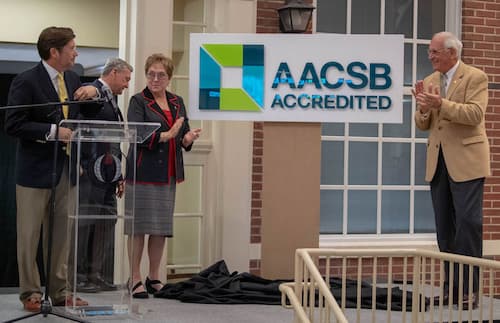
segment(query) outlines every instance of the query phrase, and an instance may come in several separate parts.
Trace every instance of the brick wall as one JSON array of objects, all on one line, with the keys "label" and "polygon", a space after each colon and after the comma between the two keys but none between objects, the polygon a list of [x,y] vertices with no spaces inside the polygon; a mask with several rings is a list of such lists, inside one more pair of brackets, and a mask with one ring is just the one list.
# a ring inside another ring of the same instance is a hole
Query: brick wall
[{"label": "brick wall", "polygon": [[[484,198],[483,240],[500,240],[500,1],[479,0],[463,0],[462,5],[462,40],[464,46],[462,56],[463,61],[481,69],[486,72],[489,78],[489,102],[486,117],[486,128],[490,143],[491,163],[492,175],[486,179]],[[500,296],[500,286],[495,284],[495,294]],[[494,260],[500,260],[497,255]]]},{"label": "brick wall", "polygon": [[257,33],[279,33],[279,22],[278,15],[276,9],[284,5],[284,0],[258,0],[257,5]]},{"label": "brick wall", "polygon": [[[490,83],[489,98],[489,104],[486,117],[486,125],[491,147],[491,159],[492,175],[486,180],[484,202],[484,232],[483,236],[485,240],[500,240],[500,88],[500,0],[463,0],[462,5],[462,38],[464,46],[462,55],[463,61],[482,69],[488,74]],[[254,151],[252,175],[252,196],[251,229],[250,243],[259,244],[261,240],[261,212],[262,204],[261,195],[263,182],[262,177],[263,171],[262,167],[263,127],[263,122],[254,122]],[[257,33],[279,33],[279,23],[276,9],[284,4],[284,0],[257,0]],[[250,264],[250,271],[255,274],[260,274],[260,259],[251,259]],[[495,294],[500,295],[500,285]],[[494,258],[500,261],[500,256]]]},{"label": "brick wall", "polygon": [[[261,240],[261,226],[262,220],[261,216],[262,204],[262,197],[263,173],[263,137],[263,122],[254,122],[253,149],[252,178],[251,229],[250,244],[260,244]],[[279,21],[276,9],[284,4],[284,0],[259,0],[257,3],[257,33],[279,33]],[[260,275],[260,259],[250,259],[250,273]]]},{"label": "brick wall", "polygon": [[462,39],[464,47],[462,55],[463,61],[481,69],[487,73],[489,78],[489,103],[486,118],[486,127],[490,142],[492,175],[486,181],[484,199],[484,240],[500,240],[500,122],[500,1],[475,1],[463,0]]},{"label": "brick wall", "polygon": [[[261,216],[262,202],[261,196],[263,181],[263,168],[262,157],[264,139],[263,134],[264,122],[254,122],[253,150],[252,179],[251,228],[250,244],[260,244],[261,240],[261,226],[262,220]],[[257,5],[257,33],[279,33],[279,20],[277,12],[278,8],[284,5],[284,0],[258,0]],[[250,272],[260,276],[260,259],[250,259]],[[305,0],[304,2],[312,3],[312,0]]]},{"label": "brick wall", "polygon": [[263,122],[254,122],[253,145],[252,177],[252,186],[251,219],[251,232],[250,243],[261,243],[261,217],[262,199],[261,197],[263,181],[263,163],[262,159],[263,153]]}]

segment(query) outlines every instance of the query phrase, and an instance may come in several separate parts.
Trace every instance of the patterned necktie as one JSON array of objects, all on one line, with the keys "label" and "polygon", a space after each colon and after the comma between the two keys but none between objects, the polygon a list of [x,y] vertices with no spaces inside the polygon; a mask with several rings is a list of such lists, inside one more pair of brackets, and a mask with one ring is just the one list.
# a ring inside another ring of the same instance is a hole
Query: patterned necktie
[{"label": "patterned necktie", "polygon": [[[58,85],[59,98],[61,102],[65,102],[68,98],[67,92],[64,80],[64,77],[62,73],[58,73],[57,77]],[[68,117],[69,110],[68,105],[63,105],[62,108],[64,118],[67,119]]]},{"label": "patterned necktie", "polygon": [[440,77],[440,93],[441,97],[446,97],[447,79],[447,78],[446,74],[441,74]]},{"label": "patterned necktie", "polygon": [[[59,98],[61,102],[64,102],[68,100],[68,97],[63,75],[62,73],[58,73],[57,77],[58,85]],[[67,119],[69,113],[69,109],[68,105],[62,105],[62,110],[64,118]],[[70,156],[71,145],[68,143],[66,146],[66,155]]]}]

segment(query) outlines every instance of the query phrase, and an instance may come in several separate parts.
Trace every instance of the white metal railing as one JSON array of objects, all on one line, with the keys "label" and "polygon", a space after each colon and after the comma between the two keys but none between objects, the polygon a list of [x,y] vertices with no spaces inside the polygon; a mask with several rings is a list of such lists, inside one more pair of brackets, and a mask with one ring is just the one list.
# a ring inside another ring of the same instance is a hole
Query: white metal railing
[{"label": "white metal railing", "polygon": [[[496,304],[499,310],[495,313],[495,275],[500,275],[500,262],[495,261],[421,249],[346,248],[344,249],[297,249],[295,257],[295,275],[294,282],[282,284],[279,288],[282,292],[282,306],[294,308],[296,322],[348,322],[347,315],[351,322],[364,322],[368,319],[372,322],[413,322],[493,322],[500,318],[500,301]],[[443,303],[444,295],[445,263],[449,263],[449,277],[448,299],[453,303],[449,306]],[[337,298],[333,296],[330,282],[336,276],[341,282],[341,287],[335,291]],[[382,302],[386,303],[386,310],[380,310],[381,295],[376,296],[379,291],[388,291]],[[478,273],[479,279],[474,287],[473,271]],[[396,303],[393,299],[393,291],[397,291],[396,297],[402,296]],[[458,278],[458,288],[453,284],[454,278]],[[477,298],[477,310],[474,305],[473,296]],[[347,295],[347,285],[351,286],[350,295]],[[464,280],[469,282],[464,285]]]}]

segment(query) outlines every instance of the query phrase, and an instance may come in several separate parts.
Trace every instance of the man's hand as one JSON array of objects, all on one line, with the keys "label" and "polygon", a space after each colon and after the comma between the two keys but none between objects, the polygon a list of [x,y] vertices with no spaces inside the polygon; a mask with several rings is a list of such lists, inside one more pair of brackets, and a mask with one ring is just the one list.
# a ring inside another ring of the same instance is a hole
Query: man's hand
[{"label": "man's hand", "polygon": [[116,190],[116,195],[119,199],[120,198],[122,197],[124,192],[125,182],[122,180],[121,180],[117,183]]},{"label": "man's hand", "polygon": [[412,89],[412,93],[415,98],[418,96],[416,95],[423,93],[424,88],[423,84],[423,80],[418,80],[415,84],[414,88]]},{"label": "man's hand", "polygon": [[87,86],[82,86],[75,91],[73,96],[75,100],[86,100],[98,97],[98,92],[97,88],[91,85],[85,85]]},{"label": "man's hand", "polygon": [[68,128],[63,127],[59,127],[58,136],[59,141],[60,141],[67,144],[68,143],[70,142],[72,134],[72,130]]},{"label": "man's hand", "polygon": [[424,89],[423,80],[418,80],[415,84],[414,88],[411,90],[414,97],[417,103],[416,106],[417,109],[420,113],[425,114],[429,111],[428,107],[420,105],[418,101],[418,96],[424,93]]},{"label": "man's hand", "polygon": [[442,103],[442,99],[440,94],[440,90],[439,86],[435,86],[431,83],[428,88],[428,91],[419,93],[416,96],[417,105],[421,112],[425,113],[431,109],[439,109]]}]

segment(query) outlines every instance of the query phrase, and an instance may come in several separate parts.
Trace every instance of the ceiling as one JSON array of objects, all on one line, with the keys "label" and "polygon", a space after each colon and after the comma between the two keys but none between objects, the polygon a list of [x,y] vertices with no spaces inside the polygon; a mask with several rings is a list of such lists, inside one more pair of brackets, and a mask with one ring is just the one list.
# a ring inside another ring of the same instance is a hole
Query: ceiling
[{"label": "ceiling", "polygon": [[[32,63],[39,62],[40,60],[35,44],[0,43],[0,73],[16,74],[26,69],[26,66]],[[76,60],[77,64],[80,66],[79,71],[83,76],[99,76],[103,66],[108,58],[118,56],[118,49],[114,48],[102,48],[78,47],[77,50],[79,54]]]}]

